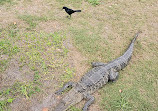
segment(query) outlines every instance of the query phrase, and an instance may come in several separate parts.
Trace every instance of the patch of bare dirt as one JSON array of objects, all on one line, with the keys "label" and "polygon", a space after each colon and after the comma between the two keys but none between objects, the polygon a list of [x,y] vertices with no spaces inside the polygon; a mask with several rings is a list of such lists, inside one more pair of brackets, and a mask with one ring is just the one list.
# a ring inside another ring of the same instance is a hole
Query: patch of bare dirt
[{"label": "patch of bare dirt", "polygon": [[[0,7],[0,14],[1,12],[0,19],[0,27],[4,27],[10,25],[8,24],[14,23],[18,24],[19,27],[25,27],[28,25],[25,22],[19,19],[18,18],[19,15],[27,15],[25,14],[29,15],[42,16],[48,16],[46,15],[51,16],[47,13],[52,10],[52,13],[55,11],[51,9],[53,8],[56,3],[57,2],[53,1],[50,3],[46,3],[48,2],[41,0],[37,0],[31,1],[19,0],[21,1],[17,1],[17,4],[9,7],[10,8],[8,8],[4,6]],[[52,33],[61,29],[61,25],[60,23],[55,21],[56,22],[52,21],[47,21],[49,22],[43,22],[39,23],[39,27],[36,29],[40,31],[41,30],[47,32],[52,32]]]},{"label": "patch of bare dirt", "polygon": [[7,11],[6,9],[0,9],[0,14],[1,12],[0,19],[0,24],[2,28],[3,28],[9,25],[10,24],[15,22],[21,24],[19,25],[23,24],[23,22],[16,18],[16,16],[14,12]]},{"label": "patch of bare dirt", "polygon": [[75,68],[76,73],[76,77],[75,78],[74,77],[75,81],[80,79],[82,76],[83,75],[84,75],[88,68],[86,61],[88,59],[84,56],[73,46],[72,41],[70,38],[66,41],[66,46],[69,50],[68,57],[68,63],[69,63],[71,67]]},{"label": "patch of bare dirt", "polygon": [[16,98],[10,106],[12,110],[13,111],[30,111],[30,101],[25,98]]},{"label": "patch of bare dirt", "polygon": [[16,12],[17,10],[19,14],[24,14],[35,15],[39,15],[43,14],[47,12],[46,10],[50,9],[49,8],[48,4],[44,4],[46,3],[42,0],[35,0],[28,2],[30,1],[26,1],[22,0],[20,1],[19,1],[17,5],[13,8]]},{"label": "patch of bare dirt", "polygon": [[31,70],[29,70],[28,66],[24,66],[20,69],[19,65],[20,65],[18,60],[14,59],[11,59],[8,66],[7,70],[3,73],[2,74],[3,80],[2,78],[2,83],[1,85],[5,86],[9,86],[13,85],[16,81],[26,82],[34,80],[33,79],[33,72],[32,74]]},{"label": "patch of bare dirt", "polygon": [[8,68],[3,75],[3,77],[2,84],[8,86],[13,85],[15,81],[22,81],[22,75],[19,69],[18,61],[17,61],[14,59],[12,59],[9,64],[9,67]]},{"label": "patch of bare dirt", "polygon": [[10,57],[8,55],[0,55],[0,60],[6,60]]},{"label": "patch of bare dirt", "polygon": [[96,93],[92,95],[95,97],[95,101],[94,104],[93,104],[89,107],[89,111],[101,111],[101,109],[99,105],[99,104],[96,103],[100,103],[101,98],[102,99],[99,93],[100,92],[94,92]]},{"label": "patch of bare dirt", "polygon": [[46,108],[50,111],[51,111],[53,107],[55,107],[58,102],[59,102],[60,99],[61,98],[56,95],[51,93],[49,94],[45,97],[41,98],[41,102],[40,103],[36,101],[34,101],[35,104],[30,107],[30,111],[41,111]]},{"label": "patch of bare dirt", "polygon": [[40,23],[39,24],[39,28],[38,26],[37,30],[41,30],[48,33],[52,33],[60,31],[62,28],[61,29],[62,25],[62,24],[56,21],[50,21],[46,22],[42,23],[44,22]]}]

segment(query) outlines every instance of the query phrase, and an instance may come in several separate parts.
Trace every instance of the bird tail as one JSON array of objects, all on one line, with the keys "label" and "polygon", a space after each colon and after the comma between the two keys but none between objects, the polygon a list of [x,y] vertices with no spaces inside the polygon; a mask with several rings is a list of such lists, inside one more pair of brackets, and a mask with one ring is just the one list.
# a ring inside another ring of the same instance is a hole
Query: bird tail
[{"label": "bird tail", "polygon": [[75,10],[75,12],[81,12],[81,10]]}]

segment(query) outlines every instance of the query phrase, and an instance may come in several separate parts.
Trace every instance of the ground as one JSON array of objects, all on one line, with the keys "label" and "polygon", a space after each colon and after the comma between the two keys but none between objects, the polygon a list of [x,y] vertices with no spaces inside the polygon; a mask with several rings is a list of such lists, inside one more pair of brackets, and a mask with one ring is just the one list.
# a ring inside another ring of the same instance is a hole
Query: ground
[{"label": "ground", "polygon": [[[141,111],[145,110],[156,111],[158,108],[158,68],[158,37],[157,39],[158,31],[158,1],[156,0],[104,0],[1,0],[0,3],[0,80],[0,111],[30,111],[51,110],[62,96],[55,95],[54,92],[61,87],[66,81],[78,81],[91,67],[91,62],[97,61],[108,62],[122,55],[127,48],[135,33],[140,30],[142,31],[135,44],[133,55],[129,65],[124,70],[119,72],[119,79],[114,83],[109,83],[95,93],[95,103],[90,107],[90,111],[140,110]],[[66,6],[76,10],[80,9],[82,12],[72,14],[71,18],[67,17],[68,15],[61,7]],[[85,99],[83,101],[69,109],[71,111],[80,111],[85,103]]]}]

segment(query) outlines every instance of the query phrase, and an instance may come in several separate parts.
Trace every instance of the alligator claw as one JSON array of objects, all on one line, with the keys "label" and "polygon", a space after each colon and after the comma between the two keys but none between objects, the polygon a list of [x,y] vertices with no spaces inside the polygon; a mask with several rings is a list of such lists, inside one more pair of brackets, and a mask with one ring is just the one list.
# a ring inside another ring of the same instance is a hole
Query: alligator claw
[{"label": "alligator claw", "polygon": [[55,94],[60,95],[62,94],[62,91],[59,90],[55,92]]}]

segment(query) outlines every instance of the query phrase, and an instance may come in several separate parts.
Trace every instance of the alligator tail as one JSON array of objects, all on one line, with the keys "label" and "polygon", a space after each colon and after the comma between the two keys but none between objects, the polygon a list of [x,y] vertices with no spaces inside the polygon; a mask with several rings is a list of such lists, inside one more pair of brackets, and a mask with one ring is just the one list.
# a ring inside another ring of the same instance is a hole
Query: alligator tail
[{"label": "alligator tail", "polygon": [[142,31],[138,31],[135,35],[134,40],[133,38],[132,42],[133,44],[136,40],[139,34],[143,32]]}]

